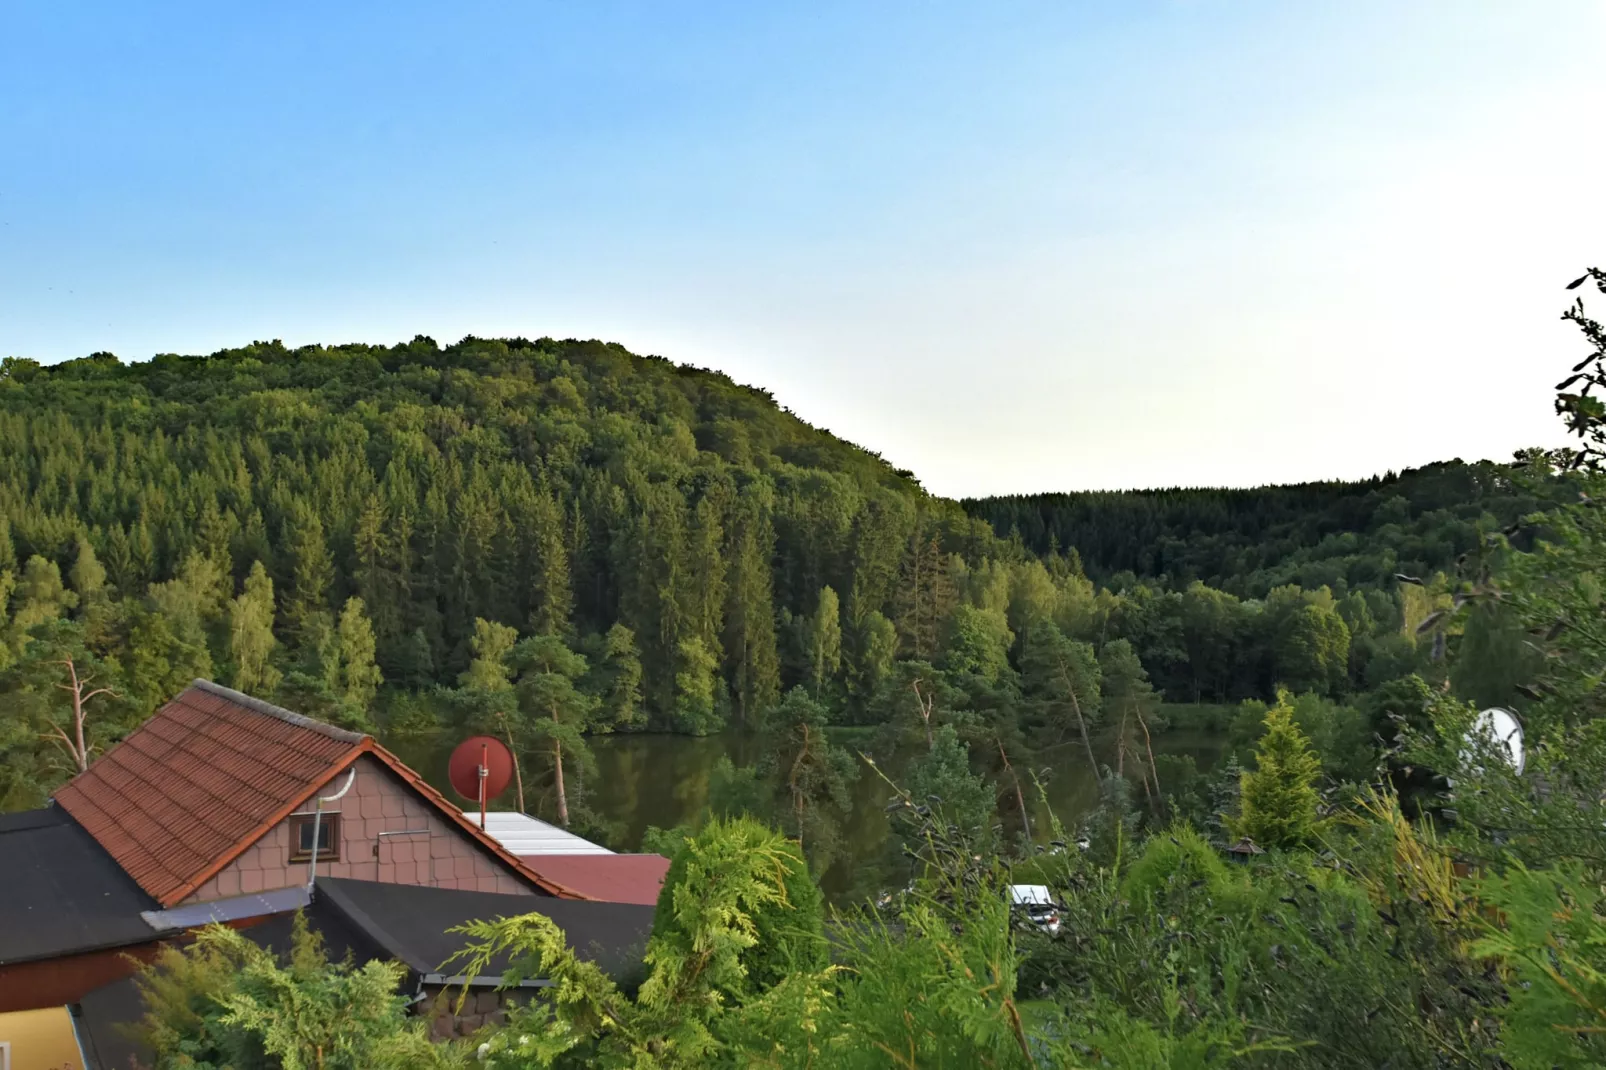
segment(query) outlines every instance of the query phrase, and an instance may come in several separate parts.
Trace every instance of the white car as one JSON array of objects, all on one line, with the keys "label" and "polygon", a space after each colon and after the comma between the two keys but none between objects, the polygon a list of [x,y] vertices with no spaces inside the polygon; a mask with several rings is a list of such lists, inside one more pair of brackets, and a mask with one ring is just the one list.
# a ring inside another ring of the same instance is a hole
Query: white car
[{"label": "white car", "polygon": [[1060,929],[1059,907],[1054,903],[1048,887],[1039,885],[1013,885],[1011,889],[1012,906],[1026,915],[1037,928],[1051,936],[1057,936]]}]

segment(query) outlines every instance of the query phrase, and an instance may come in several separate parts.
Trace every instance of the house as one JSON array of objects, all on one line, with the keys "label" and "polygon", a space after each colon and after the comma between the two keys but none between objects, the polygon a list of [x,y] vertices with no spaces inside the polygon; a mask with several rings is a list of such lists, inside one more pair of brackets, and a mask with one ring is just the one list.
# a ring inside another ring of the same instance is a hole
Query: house
[{"label": "house", "polygon": [[[0,816],[0,1045],[14,1044],[6,1030],[30,1037],[29,1051],[72,1037],[82,1052],[45,1065],[124,1069],[135,1050],[120,1028],[142,1014],[133,972],[162,948],[211,923],[229,924],[263,947],[286,950],[293,914],[300,909],[337,959],[349,951],[358,963],[384,957],[404,964],[416,1012],[429,1015],[435,1035],[464,1034],[505,1009],[509,995],[495,991],[506,962],[493,962],[482,976],[449,975],[441,967],[464,946],[465,938],[447,930],[472,920],[541,912],[557,923],[576,952],[627,983],[639,973],[664,858],[616,854],[525,815],[492,815],[490,833],[368,736],[331,726],[199,679],[62,789],[44,809]],[[519,830],[563,851],[551,866],[532,867],[509,843],[541,862],[544,848],[514,834]],[[610,883],[572,864],[587,857],[617,869]],[[445,997],[466,987],[473,996],[460,1013]],[[648,875],[624,881],[627,870]]]},{"label": "house", "polygon": [[78,1024],[66,1007],[51,1007],[40,1009],[0,1013],[0,1070],[103,1070],[99,1065],[90,1061],[82,1044]]},{"label": "house", "polygon": [[[560,926],[576,954],[626,984],[638,979],[655,909],[649,906],[548,898],[532,901],[529,897],[337,878],[320,879],[304,913],[310,927],[320,935],[331,961],[349,957],[355,966],[377,959],[397,961],[408,970],[399,988],[412,996],[414,1013],[428,1017],[434,1037],[464,1036],[505,1013],[508,1004],[528,994],[496,991],[509,964],[506,955],[493,960],[481,974],[470,976],[448,965],[469,944],[467,937],[449,931],[465,923],[531,912],[532,906]],[[132,1058],[149,1063],[148,1054],[120,1028],[143,1014],[135,978],[128,977],[85,994],[77,1005],[76,1021],[90,1070],[125,1070]],[[283,954],[291,947],[292,916],[284,912],[245,931],[248,940]],[[521,986],[528,991],[548,986],[538,978]],[[456,1001],[465,987],[469,993],[460,1011]]]},{"label": "house", "polygon": [[[619,854],[538,819],[519,813],[491,812],[485,815],[485,830],[533,872],[594,899],[611,902],[655,905],[671,860],[659,854]],[[464,815],[477,826],[480,821],[480,813],[470,811]]]},{"label": "house", "polygon": [[314,863],[319,877],[489,893],[510,897],[588,899],[585,893],[533,871],[369,736],[332,727],[207,681],[199,680],[55,794],[50,807],[0,818],[0,976],[0,1012],[62,1005],[133,970],[126,956],[149,959],[162,942],[213,920],[243,928],[305,905]]}]

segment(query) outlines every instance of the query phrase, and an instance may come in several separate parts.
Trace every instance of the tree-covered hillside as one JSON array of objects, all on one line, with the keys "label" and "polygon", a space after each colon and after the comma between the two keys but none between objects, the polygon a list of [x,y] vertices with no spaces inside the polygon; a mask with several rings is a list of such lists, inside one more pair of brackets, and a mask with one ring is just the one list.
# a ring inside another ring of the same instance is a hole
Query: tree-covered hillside
[{"label": "tree-covered hillside", "polygon": [[1116,583],[1123,572],[1180,590],[1196,580],[1244,598],[1262,598],[1276,586],[1294,583],[1310,589],[1325,585],[1340,593],[1355,588],[1390,586],[1395,572],[1424,576],[1451,569],[1459,556],[1477,548],[1481,530],[1506,526],[1538,505],[1531,491],[1514,485],[1508,465],[1455,460],[1353,482],[1336,481],[1245,489],[1178,488],[1141,491],[1058,493],[967,499],[962,503],[968,514],[988,521],[1001,537],[1015,532],[1037,554],[1073,547],[1090,577]]},{"label": "tree-covered hillside", "polygon": [[[1364,766],[1392,706],[1368,696],[1417,670],[1435,675],[1416,627],[1450,598],[1453,559],[1535,502],[1510,489],[1500,468],[1451,465],[1367,485],[969,503],[934,498],[872,453],[833,438],[730,379],[594,342],[467,339],[444,349],[423,337],[403,346],[287,349],[277,343],[125,365],[105,353],[49,368],[14,358],[0,368],[0,806],[29,805],[199,675],[331,721],[444,738],[493,730],[539,757],[526,779],[542,811],[568,823],[596,731],[652,729],[705,735],[729,724],[767,735],[761,768],[731,771],[730,791],[762,799],[824,865],[856,766],[823,730],[829,725],[881,726],[883,743],[909,742],[968,760],[1024,832],[1024,793],[1015,762],[1044,747],[1065,747],[1099,777],[1096,742],[1158,802],[1160,783],[1146,736],[1163,725],[1157,703],[1270,701],[1282,685],[1303,696],[1297,712],[1337,769]],[[1514,643],[1495,614],[1458,621],[1445,640],[1485,651],[1465,688],[1499,698],[1515,678]],[[1424,582],[1400,585],[1393,573],[1409,568]]]},{"label": "tree-covered hillside", "polygon": [[278,628],[288,630],[361,597],[384,676],[395,682],[452,682],[468,664],[475,618],[580,637],[622,623],[635,634],[652,709],[669,706],[675,672],[706,661],[739,683],[732,696],[738,714],[774,699],[778,686],[774,626],[778,613],[812,611],[822,587],[834,584],[853,623],[892,609],[899,568],[917,533],[959,550],[976,538],[962,514],[874,455],[806,425],[759,390],[603,343],[469,339],[444,349],[421,337],[406,345],[289,348],[264,342],[199,358],[168,356],[125,366],[106,353],[48,368],[12,359],[0,374],[0,509],[10,524],[1,568],[12,569],[38,554],[68,574],[86,537],[117,595],[142,595],[150,583],[178,578],[192,554],[203,554],[227,576],[226,602],[259,561],[277,596]]}]

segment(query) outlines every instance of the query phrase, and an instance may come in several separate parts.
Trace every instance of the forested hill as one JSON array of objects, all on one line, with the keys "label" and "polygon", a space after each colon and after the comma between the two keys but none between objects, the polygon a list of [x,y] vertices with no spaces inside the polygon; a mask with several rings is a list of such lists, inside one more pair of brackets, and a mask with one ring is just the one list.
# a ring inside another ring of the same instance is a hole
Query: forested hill
[{"label": "forested hill", "polygon": [[[69,576],[86,552],[121,611],[99,645],[149,702],[204,674],[265,691],[280,671],[340,690],[339,618],[350,597],[360,596],[385,682],[401,686],[453,685],[470,663],[477,618],[529,633],[561,634],[600,659],[602,637],[618,624],[632,632],[653,724],[694,730],[718,717],[716,697],[736,718],[775,701],[788,621],[814,611],[828,585],[840,602],[850,648],[874,614],[894,615],[895,586],[911,547],[937,540],[945,554],[986,546],[991,532],[872,453],[811,427],[777,405],[767,392],[601,342],[468,339],[446,348],[420,337],[407,345],[287,348],[273,341],[194,358],[169,355],[126,365],[107,353],[48,367],[11,358],[0,369],[0,511],[10,532],[0,539],[0,574],[16,574],[13,608],[46,618],[69,610],[48,600],[86,598]],[[255,586],[275,638],[260,659],[230,636],[230,604],[260,562],[264,579]],[[289,696],[316,708],[318,696]]]},{"label": "forested hill", "polygon": [[1538,504],[1532,496],[1514,487],[1506,465],[1455,460],[1353,482],[1323,482],[1244,489],[1168,489],[1110,492],[1055,493],[965,500],[962,505],[971,516],[986,520],[1002,538],[1014,532],[1036,553],[1075,549],[1088,576],[1110,583],[1126,572],[1179,591],[1195,580],[1244,598],[1263,598],[1270,589],[1287,584],[1336,590],[1389,585],[1395,572],[1426,576],[1451,569],[1457,557],[1478,545],[1479,528],[1503,527]]}]

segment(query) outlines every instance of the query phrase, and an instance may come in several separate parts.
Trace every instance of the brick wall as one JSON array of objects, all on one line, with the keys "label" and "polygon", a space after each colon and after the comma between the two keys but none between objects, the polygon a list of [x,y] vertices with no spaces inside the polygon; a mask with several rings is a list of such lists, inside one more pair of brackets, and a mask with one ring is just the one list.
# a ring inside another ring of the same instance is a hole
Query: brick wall
[{"label": "brick wall", "polygon": [[529,991],[503,991],[483,987],[471,988],[460,1010],[457,1005],[462,993],[461,987],[424,986],[425,999],[413,1011],[428,1020],[431,1039],[438,1041],[470,1036],[485,1025],[501,1026],[506,1023],[508,1010],[515,1005],[527,1002],[531,997]]},{"label": "brick wall", "polygon": [[[318,875],[511,894],[535,894],[528,885],[514,876],[505,864],[445,818],[372,757],[358,758],[356,779],[342,800],[325,806],[324,814],[340,813],[340,860],[319,862]],[[271,829],[232,863],[183,901],[194,903],[304,884],[308,876],[307,862],[291,863],[291,823],[288,819]],[[318,791],[318,795],[332,795],[344,784],[347,774],[344,770]],[[427,834],[381,837],[379,833],[427,830]],[[300,810],[313,812],[310,804]]]}]

